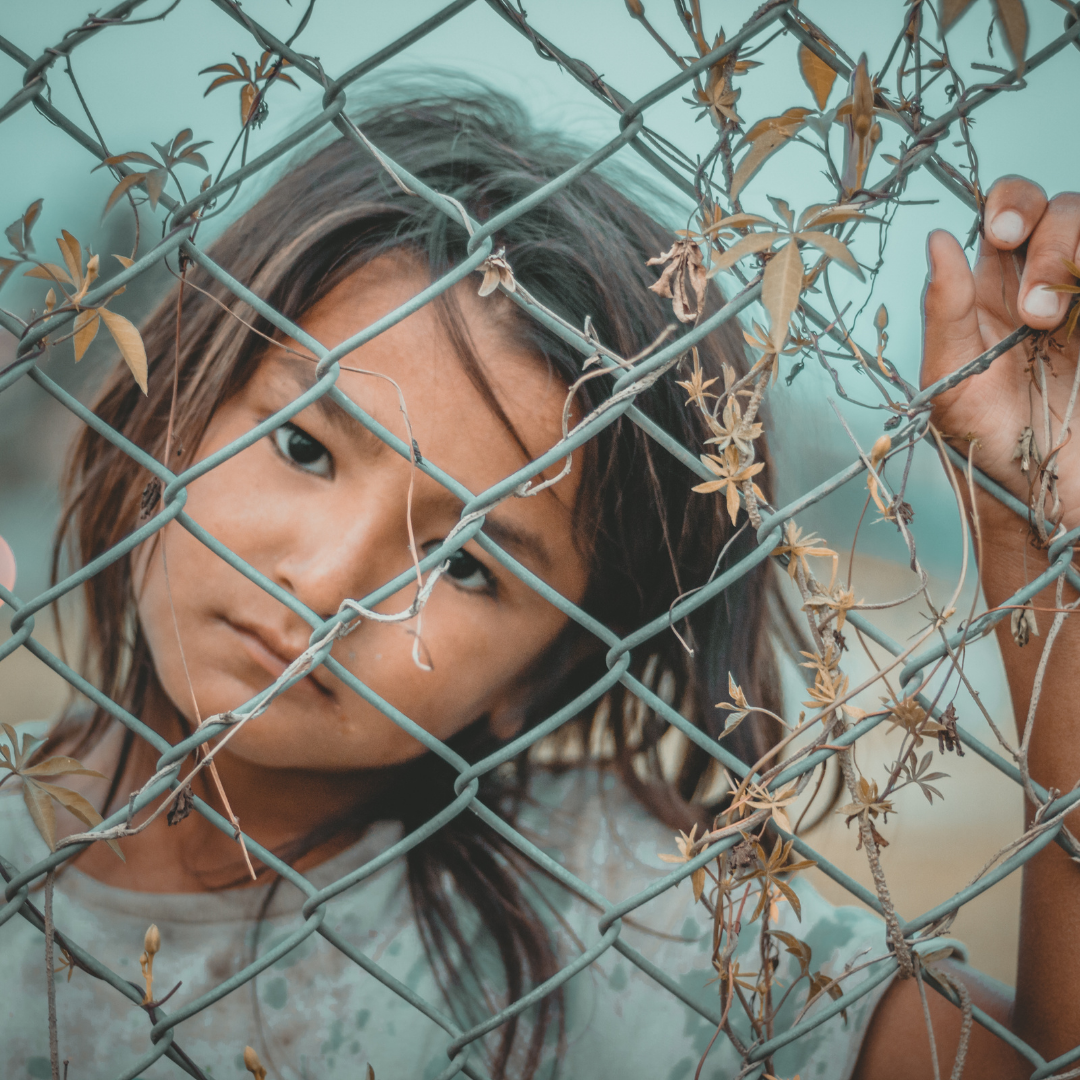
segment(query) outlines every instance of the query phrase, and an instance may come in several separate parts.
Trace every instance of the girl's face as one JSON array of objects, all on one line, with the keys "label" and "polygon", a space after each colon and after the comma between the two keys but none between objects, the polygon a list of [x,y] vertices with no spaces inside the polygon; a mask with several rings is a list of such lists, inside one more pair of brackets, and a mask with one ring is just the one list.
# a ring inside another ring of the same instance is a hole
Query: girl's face
[{"label": "girl's face", "polygon": [[[239,556],[323,617],[331,616],[345,598],[360,599],[412,565],[406,515],[411,466],[327,399],[189,485],[187,509],[192,518]],[[565,616],[470,542],[455,556],[423,611],[421,654],[434,670],[422,671],[412,659],[416,621],[396,625],[362,621],[333,647],[332,655],[369,688],[442,740],[487,713],[499,735],[514,731],[523,705],[523,674],[565,624]],[[202,717],[237,707],[266,687],[309,643],[311,627],[173,523],[155,549],[143,549],[138,610],[163,690],[190,722]],[[420,452],[476,494],[525,464],[526,456],[469,380],[430,305],[351,353],[342,363],[391,376],[401,388]],[[231,751],[253,765],[345,770],[391,765],[421,753],[421,745],[321,666],[284,694],[229,741]],[[493,316],[500,297],[478,298],[469,279],[457,292],[480,362],[502,406],[534,457],[558,441],[565,388],[536,357],[515,345]],[[571,511],[577,480],[573,475],[534,498],[510,499],[491,512],[484,529],[512,555],[566,597],[578,601],[586,586],[585,560],[573,544]],[[416,295],[428,282],[415,264],[402,257],[380,257],[337,287],[300,321],[306,331],[329,348]],[[197,455],[202,459],[237,438],[290,402],[313,382],[315,365],[270,348],[250,382],[217,409]],[[445,537],[459,519],[462,502],[418,471],[413,478],[412,523],[421,555]],[[383,379],[343,370],[336,385],[380,423],[408,441],[395,389]],[[415,596],[415,582],[377,607],[382,613],[405,610]]]}]

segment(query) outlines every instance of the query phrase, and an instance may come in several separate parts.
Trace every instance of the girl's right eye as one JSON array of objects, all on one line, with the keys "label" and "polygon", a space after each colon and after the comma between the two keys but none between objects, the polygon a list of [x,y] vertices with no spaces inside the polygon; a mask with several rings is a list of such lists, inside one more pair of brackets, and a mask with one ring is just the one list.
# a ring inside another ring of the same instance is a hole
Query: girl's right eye
[{"label": "girl's right eye", "polygon": [[311,474],[326,477],[333,476],[333,462],[329,451],[320,443],[302,429],[291,423],[286,423],[271,433],[270,437],[277,451],[291,464]]}]

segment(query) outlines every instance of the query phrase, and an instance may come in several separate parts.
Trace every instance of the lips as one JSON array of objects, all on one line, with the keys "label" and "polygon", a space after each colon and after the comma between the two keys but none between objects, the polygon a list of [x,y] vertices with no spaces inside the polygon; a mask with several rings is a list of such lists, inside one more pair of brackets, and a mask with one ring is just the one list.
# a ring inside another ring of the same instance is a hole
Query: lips
[{"label": "lips", "polygon": [[[236,636],[247,655],[275,679],[279,678],[307,645],[296,648],[261,627],[257,629],[224,619],[222,620]],[[333,697],[333,693],[318,677],[322,669],[318,668],[296,684],[294,688],[310,688],[325,697]]]}]

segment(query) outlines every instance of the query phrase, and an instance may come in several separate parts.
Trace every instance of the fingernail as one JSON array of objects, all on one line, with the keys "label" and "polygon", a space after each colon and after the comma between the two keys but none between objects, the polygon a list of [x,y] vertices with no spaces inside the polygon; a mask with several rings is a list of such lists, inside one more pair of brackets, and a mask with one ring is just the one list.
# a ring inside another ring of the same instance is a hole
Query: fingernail
[{"label": "fingernail", "polygon": [[990,229],[995,239],[1003,243],[1012,244],[1019,242],[1024,237],[1025,223],[1020,214],[1011,210],[1007,210],[996,215],[990,224]]},{"label": "fingernail", "polygon": [[1040,319],[1047,319],[1058,315],[1061,303],[1061,299],[1058,294],[1051,291],[1043,285],[1038,285],[1031,288],[1023,302],[1023,309],[1028,316]]}]

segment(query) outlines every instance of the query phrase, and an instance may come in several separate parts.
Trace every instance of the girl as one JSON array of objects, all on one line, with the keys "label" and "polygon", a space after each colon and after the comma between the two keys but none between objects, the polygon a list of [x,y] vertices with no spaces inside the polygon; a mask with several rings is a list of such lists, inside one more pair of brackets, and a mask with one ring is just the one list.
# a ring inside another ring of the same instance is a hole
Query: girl
[{"label": "girl", "polygon": [[[94,407],[99,418],[179,473],[246,437],[246,445],[187,484],[184,517],[86,582],[88,664],[115,707],[68,713],[36,755],[68,754],[104,776],[80,788],[108,816],[155,773],[161,752],[272,684],[350,597],[374,606],[328,655],[233,736],[197,778],[171,809],[122,845],[125,861],[94,843],[55,880],[56,930],[116,971],[112,986],[81,971],[55,987],[59,1049],[71,1076],[225,1076],[266,1066],[279,1077],[433,1076],[576,1077],[735,1076],[756,1033],[736,1009],[717,1037],[711,923],[683,890],[669,889],[613,925],[599,906],[634,896],[659,877],[673,828],[709,827],[729,796],[713,756],[686,739],[672,751],[666,724],[609,674],[608,649],[755,549],[753,530],[733,526],[720,499],[690,491],[698,479],[624,415],[584,446],[560,480],[558,463],[533,481],[532,497],[503,500],[446,566],[416,620],[379,621],[413,603],[419,566],[459,525],[464,505],[559,441],[567,392],[583,375],[582,358],[557,331],[520,313],[509,286],[522,290],[623,358],[661,339],[672,313],[645,263],[671,247],[671,236],[597,174],[589,173],[499,229],[488,271],[508,287],[481,297],[472,274],[345,356],[334,397],[307,394],[321,374],[303,341],[285,338],[203,267],[184,265],[185,283],[146,324],[149,396],[118,369]],[[328,348],[375,324],[468,258],[468,232],[402,186],[357,142],[341,138],[290,171],[209,250],[216,264]],[[953,369],[1013,329],[1005,303],[1041,330],[1064,317],[1062,254],[1076,257],[1080,205],[1011,179],[990,193],[983,255],[973,277],[955,240],[935,233],[926,303],[925,382]],[[516,203],[576,160],[561,141],[533,131],[513,103],[485,95],[400,102],[360,121],[372,144],[482,223]],[[632,650],[626,671],[716,739],[730,675],[754,704],[780,712],[772,637],[787,630],[766,559],[685,622]],[[962,945],[935,966],[1049,1059],[1080,1040],[1071,1001],[1080,954],[1075,866],[1053,845],[1028,864],[1018,1000],[964,966]],[[764,1063],[776,1075],[922,1077],[932,1073],[918,986],[888,979]],[[157,510],[158,492],[138,463],[88,427],[73,448],[63,529],[81,565],[106,552]],[[773,931],[799,935],[824,979],[854,991],[888,953],[880,920],[854,908],[832,909],[800,878],[791,902],[766,913]],[[27,908],[0,928],[7,981],[0,1024],[4,1076],[50,1075],[40,926]],[[1024,363],[1009,356],[936,402],[935,423],[946,432],[979,434],[978,465],[1023,497],[1027,481],[1011,459]],[[1046,682],[1031,749],[1032,775],[1044,785],[1068,790],[1080,765],[1069,734],[1077,638],[1066,622]],[[1024,524],[992,501],[981,507],[988,602],[1000,603],[1044,555],[1025,549]],[[670,376],[636,399],[644,417],[693,449],[712,435]],[[18,798],[0,799],[0,848],[8,881],[47,853]],[[973,1076],[1008,1077],[1031,1068],[1002,1041],[976,1024],[965,1059]],[[747,370],[732,321],[699,345],[700,380]],[[950,1069],[961,1039],[961,1012],[935,993],[927,1001],[942,1067]],[[722,744],[750,765],[777,743],[779,728],[758,713]],[[736,944],[742,970],[775,963],[777,987],[798,979],[797,958],[761,949],[757,923]],[[561,721],[544,767],[524,752],[494,753],[554,715]],[[1035,662],[1008,642],[1005,653],[1018,716],[1024,716]],[[1075,447],[1058,458],[1065,529],[1077,523]],[[610,383],[594,377],[576,387],[570,426],[603,403]],[[580,972],[498,1024],[487,1020],[572,964]],[[149,1019],[116,992],[142,955]],[[1028,245],[1023,279],[1003,278],[997,253]],[[481,762],[473,813],[460,811],[465,763]],[[541,868],[509,840],[506,822],[555,861]],[[807,995],[790,994],[771,1025],[779,1033],[794,1023]],[[412,452],[400,455],[357,419],[353,403]],[[304,877],[269,874],[258,853],[273,853]],[[587,612],[589,624],[569,618],[555,594]],[[703,313],[721,302],[710,285]]]}]

